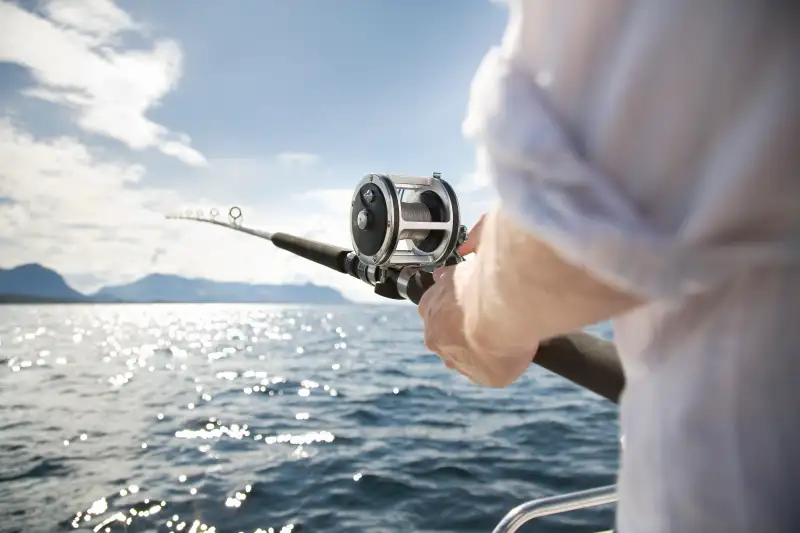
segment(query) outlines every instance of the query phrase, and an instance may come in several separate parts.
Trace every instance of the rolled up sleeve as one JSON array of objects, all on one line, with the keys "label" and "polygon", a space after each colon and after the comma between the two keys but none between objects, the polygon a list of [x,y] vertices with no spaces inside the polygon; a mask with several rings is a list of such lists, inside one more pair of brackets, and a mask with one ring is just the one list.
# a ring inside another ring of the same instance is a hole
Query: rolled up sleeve
[{"label": "rolled up sleeve", "polygon": [[[478,172],[489,178],[508,214],[570,262],[611,285],[651,301],[704,291],[747,269],[784,262],[796,262],[800,256],[800,185],[796,139],[800,136],[798,102],[797,37],[770,7],[739,8],[699,2],[639,3],[559,2],[511,2],[510,20],[504,43],[486,55],[473,81],[464,132],[478,150]],[[756,45],[760,58],[747,49]]]}]

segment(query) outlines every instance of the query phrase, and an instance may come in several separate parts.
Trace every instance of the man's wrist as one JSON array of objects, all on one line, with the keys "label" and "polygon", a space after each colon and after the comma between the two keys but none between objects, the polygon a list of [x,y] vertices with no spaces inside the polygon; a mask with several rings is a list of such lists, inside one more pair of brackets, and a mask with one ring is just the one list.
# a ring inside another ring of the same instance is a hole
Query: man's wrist
[{"label": "man's wrist", "polygon": [[509,298],[503,296],[514,289],[505,285],[514,284],[515,276],[508,277],[506,262],[501,259],[510,253],[503,249],[503,244],[498,237],[504,229],[499,218],[499,209],[495,208],[486,215],[485,225],[481,238],[480,249],[469,268],[464,270],[460,285],[464,288],[462,295],[464,318],[465,337],[475,351],[492,354],[496,357],[514,357],[518,353],[536,350],[536,338],[531,336],[531,324],[527,324],[522,313],[516,312]]}]

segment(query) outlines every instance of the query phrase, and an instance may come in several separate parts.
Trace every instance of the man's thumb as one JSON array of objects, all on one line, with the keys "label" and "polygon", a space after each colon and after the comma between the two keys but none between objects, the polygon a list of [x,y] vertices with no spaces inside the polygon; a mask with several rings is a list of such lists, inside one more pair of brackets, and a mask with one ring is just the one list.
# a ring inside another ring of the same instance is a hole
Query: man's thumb
[{"label": "man's thumb", "polygon": [[478,220],[469,231],[467,239],[458,250],[458,253],[463,256],[476,252],[478,248],[483,226],[486,217],[485,213],[480,216]]}]

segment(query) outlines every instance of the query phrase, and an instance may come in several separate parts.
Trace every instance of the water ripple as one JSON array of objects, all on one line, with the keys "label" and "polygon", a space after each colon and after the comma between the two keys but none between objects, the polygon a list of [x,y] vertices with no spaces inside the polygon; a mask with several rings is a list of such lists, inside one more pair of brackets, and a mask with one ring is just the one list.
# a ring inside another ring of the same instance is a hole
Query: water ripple
[{"label": "water ripple", "polygon": [[[489,532],[507,510],[527,499],[610,483],[617,467],[617,415],[614,407],[535,367],[515,385],[505,390],[482,389],[451,373],[423,348],[418,319],[412,307],[342,307],[231,305],[0,306],[0,531],[189,532],[393,532],[398,531]],[[550,518],[546,523],[552,531],[607,529],[612,518],[609,509]]]}]

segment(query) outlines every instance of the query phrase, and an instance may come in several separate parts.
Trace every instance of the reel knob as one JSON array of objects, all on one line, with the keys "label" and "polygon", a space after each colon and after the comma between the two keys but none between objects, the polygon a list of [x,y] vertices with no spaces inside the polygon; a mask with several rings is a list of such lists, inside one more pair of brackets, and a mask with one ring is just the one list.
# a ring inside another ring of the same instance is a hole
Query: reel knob
[{"label": "reel knob", "polygon": [[365,231],[369,229],[369,222],[370,220],[369,213],[366,209],[362,209],[357,216],[357,225],[360,230]]},{"label": "reel knob", "polygon": [[[356,187],[351,204],[351,239],[354,250],[361,262],[375,266],[437,265],[443,263],[452,255],[463,240],[458,201],[454,189],[435,172],[432,177],[420,177],[373,174],[365,175]],[[405,250],[399,247],[405,243]]]}]

